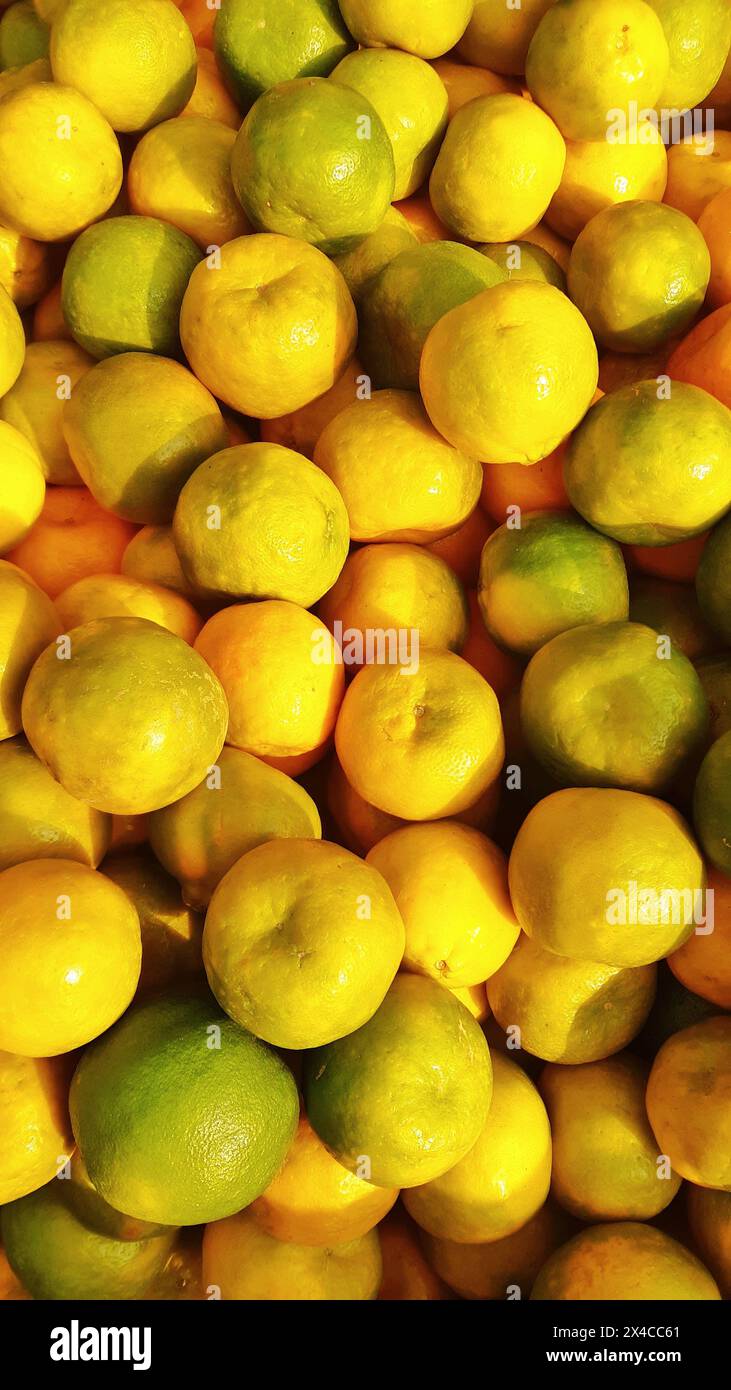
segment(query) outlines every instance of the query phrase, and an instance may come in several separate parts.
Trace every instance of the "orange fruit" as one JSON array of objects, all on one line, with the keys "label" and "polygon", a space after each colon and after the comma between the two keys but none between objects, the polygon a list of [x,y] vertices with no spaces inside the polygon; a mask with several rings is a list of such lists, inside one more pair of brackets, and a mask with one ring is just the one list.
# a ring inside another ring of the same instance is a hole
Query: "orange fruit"
[{"label": "orange fruit", "polygon": [[488,520],[483,511],[478,505],[464,523],[449,535],[427,545],[427,549],[445,561],[464,585],[476,585],[478,577],[480,560],[483,546],[494,528]]},{"label": "orange fruit", "polygon": [[299,409],[281,417],[261,421],[261,441],[279,444],[299,452],[312,459],[317,442],[325,427],[347,406],[359,399],[358,388],[362,388],[367,381],[362,364],[356,357],[352,357],[342,374],[330,389]]},{"label": "orange fruit", "polygon": [[511,92],[519,96],[521,87],[515,80],[481,66],[474,66],[444,57],[434,61],[432,65],[446,88],[448,99],[448,116],[450,120],[461,107],[478,96],[492,95],[502,92]]},{"label": "orange fruit", "polygon": [[[217,65],[215,57],[210,48],[197,45],[197,69],[196,82],[192,95],[180,115],[184,117],[193,116],[201,116],[219,121],[237,131],[242,119],[240,111],[226,87]],[[216,11],[209,11],[215,16]]]},{"label": "orange fruit", "polygon": [[194,646],[220,679],[229,703],[228,743],[265,759],[285,771],[291,770],[290,759],[306,757],[296,768],[299,772],[317,760],[333,730],[344,690],[344,671],[338,647],[324,623],[298,604],[277,600],[265,600],[259,603],[239,604],[220,610],[205,624]]},{"label": "orange fruit", "polygon": [[706,900],[708,906],[709,894],[713,893],[713,922],[711,931],[697,931],[675,952],[668,958],[668,964],[678,980],[689,990],[725,1010],[731,1009],[731,880],[713,866],[709,866]]},{"label": "orange fruit", "polygon": [[731,409],[731,304],[727,304],[702,319],[673,351],[666,369],[671,378],[702,387]]},{"label": "orange fruit", "polygon": [[412,227],[419,241],[423,243],[442,240],[448,240],[452,237],[449,229],[442,223],[434,210],[427,194],[416,195],[393,205],[403,215]]},{"label": "orange fruit", "polygon": [[345,695],[336,727],[336,746],[345,774],[360,795],[381,809],[408,820],[431,820],[458,814],[474,804],[499,773],[505,751],[498,701],[490,685],[465,661],[451,652],[428,650],[420,653],[418,668],[409,676],[397,665],[365,666],[356,676]]},{"label": "orange fruit", "polygon": [[85,487],[52,487],[47,490],[45,502],[40,516],[24,540],[6,557],[25,570],[52,599],[77,581],[90,575],[119,572],[124,551],[138,528],[101,508]]},{"label": "orange fruit", "polygon": [[470,613],[470,627],[467,639],[460,654],[491,686],[500,701],[512,690],[517,689],[522,675],[522,666],[514,655],[502,650],[487,632],[480,608],[476,590],[470,590],[468,594]]},{"label": "orange fruit", "polygon": [[708,287],[707,302],[712,309],[731,303],[731,186],[715,196],[704,208],[698,220],[698,226],[707,244],[711,258],[711,275]]},{"label": "orange fruit", "polygon": [[563,465],[566,446],[564,442],[545,458],[531,465],[518,463],[488,464],[483,465],[483,484],[481,496],[481,505],[498,524],[504,524],[509,515],[508,508],[517,506],[522,511],[559,510],[568,508],[570,504],[563,480]]},{"label": "orange fruit", "polygon": [[625,552],[633,567],[646,574],[683,583],[693,583],[702,552],[708,538],[708,531],[701,534],[665,547],[628,545]]},{"label": "orange fruit", "polygon": [[668,152],[668,177],[664,201],[697,221],[707,204],[721,191],[731,185],[731,130],[715,130],[706,137],[688,138],[671,146]]}]

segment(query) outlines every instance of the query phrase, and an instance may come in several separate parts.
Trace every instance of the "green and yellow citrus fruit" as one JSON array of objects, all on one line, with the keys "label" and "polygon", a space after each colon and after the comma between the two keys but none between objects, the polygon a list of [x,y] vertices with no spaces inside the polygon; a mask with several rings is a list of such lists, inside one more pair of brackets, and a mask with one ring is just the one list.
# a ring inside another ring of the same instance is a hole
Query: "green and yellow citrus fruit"
[{"label": "green and yellow citrus fruit", "polygon": [[184,640],[143,618],[99,618],[70,632],[66,657],[57,655],[57,646],[48,647],[34,668],[23,695],[23,724],[31,746],[66,790],[98,809],[121,814],[142,814],[173,802],[196,786],[221,751],[229,712],[221,685],[206,663]]},{"label": "green and yellow citrus fruit", "polygon": [[404,955],[404,926],[390,888],[380,872],[337,845],[313,839],[274,839],[251,850],[234,864],[215,889],[207,912],[204,939],[204,960],[209,983],[221,1006],[243,1027],[273,1045],[298,1050],[319,1047],[350,1034],[368,1022],[382,1002]]},{"label": "green and yellow citrus fruit", "polygon": [[298,238],[331,255],[347,252],[378,228],[394,196],[395,178],[394,156],[388,133],[376,109],[364,95],[336,81],[319,78],[300,78],[273,87],[257,100],[242,125],[232,152],[231,165],[234,187],[250,222],[258,232],[272,232]]},{"label": "green and yellow citrus fruit", "polygon": [[71,1119],[92,1183],[106,1201],[129,1216],[172,1226],[218,1220],[244,1208],[269,1185],[282,1163],[295,1133],[298,1115],[297,1091],[291,1073],[276,1054],[222,1014],[208,995],[168,993],[130,1010],[116,1027],[85,1052],[72,1081]]},{"label": "green and yellow citrus fruit", "polygon": [[558,634],[585,624],[602,624],[627,618],[628,608],[627,578],[621,549],[568,512],[541,511],[522,514],[519,527],[508,521],[491,534],[483,549],[480,566],[479,605],[488,633],[501,645],[521,655],[529,656]]},{"label": "green and yellow citrus fruit", "polygon": [[348,1169],[364,1174],[377,1185],[411,1187],[426,1183],[453,1167],[477,1141],[488,1113],[492,1092],[492,1071],[489,1051],[481,1030],[466,1008],[442,985],[422,977],[399,974],[375,1016],[349,1036],[308,1053],[305,1062],[305,1097],[310,1123],[333,1154]]}]

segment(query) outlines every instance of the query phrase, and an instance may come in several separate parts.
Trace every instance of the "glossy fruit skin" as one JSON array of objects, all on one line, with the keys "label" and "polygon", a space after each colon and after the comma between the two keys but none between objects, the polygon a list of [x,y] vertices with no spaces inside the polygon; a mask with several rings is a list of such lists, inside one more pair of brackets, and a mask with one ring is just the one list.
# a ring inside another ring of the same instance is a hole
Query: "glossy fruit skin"
[{"label": "glossy fruit skin", "polygon": [[274,839],[250,851],[231,868],[214,891],[207,913],[204,935],[204,961],[209,983],[220,1004],[240,1025],[275,1046],[298,1050],[322,1046],[345,1036],[367,1023],[384,999],[404,953],[404,925],[387,882],[377,870],[335,844],[322,840]]},{"label": "glossy fruit skin", "polygon": [[[443,1173],[472,1147],[483,1126],[492,1095],[492,1072],[488,1048],[478,1024],[459,1001],[439,984],[421,977],[399,974],[380,1009],[368,1023],[345,1038],[306,1054],[305,1096],[309,1122],[342,1164],[355,1172],[363,1154],[369,1159],[370,1180],[381,1186],[415,1186]],[[435,1083],[436,1071],[446,1078],[446,1091]],[[422,1142],[425,1132],[431,1141],[427,1150]]]},{"label": "glossy fruit skin", "polygon": [[336,0],[286,0],[281,0],[275,10],[264,0],[230,0],[218,11],[214,28],[214,50],[227,82],[245,111],[259,96],[280,82],[308,76],[328,76],[332,69],[353,46],[353,41],[345,26]]},{"label": "glossy fruit skin", "polygon": [[48,1183],[64,1165],[74,1146],[68,1110],[68,1091],[72,1068],[67,1057],[37,1059],[0,1051],[0,1113],[4,1138],[3,1157],[0,1173],[0,1200],[4,1205],[24,1196]]},{"label": "glossy fruit skin", "polygon": [[[585,317],[599,344],[606,349],[629,352],[649,352],[689,328],[703,304],[711,270],[710,254],[700,231],[685,214],[658,202],[637,200],[617,204],[596,213],[581,231],[574,244],[568,269],[568,288],[570,296]],[[653,248],[650,264],[647,259],[647,247]]]},{"label": "glossy fruit skin", "polygon": [[377,1297],[382,1268],[378,1236],[375,1229],[352,1241],[319,1246],[276,1240],[261,1227],[253,1211],[244,1210],[226,1220],[208,1224],[204,1237],[204,1280],[207,1286],[219,1287],[223,1300],[286,1301],[370,1301]]},{"label": "glossy fruit skin", "polygon": [[100,618],[69,633],[70,659],[58,660],[55,647],[48,647],[36,664],[23,694],[24,730],[34,750],[68,791],[98,809],[118,814],[141,814],[168,804],[192,789],[219,755],[225,736],[228,712],[223,688],[203,660],[182,639],[142,618]]},{"label": "glossy fruit skin", "polygon": [[731,412],[706,391],[673,380],[669,395],[652,379],[618,389],[592,405],[569,443],[564,465],[564,481],[573,506],[593,527],[621,542],[640,545],[666,546],[701,533],[721,517],[731,504]]},{"label": "glossy fruit skin", "polygon": [[705,1266],[684,1246],[654,1227],[638,1222],[611,1222],[592,1226],[573,1238],[550,1257],[538,1275],[531,1297],[537,1301],[586,1300],[672,1301],[679,1300],[718,1300],[720,1295],[717,1285]]},{"label": "glossy fruit skin", "polygon": [[[690,660],[673,647],[666,654],[656,632],[640,623],[618,622],[574,628],[555,637],[533,655],[521,685],[521,719],[529,747],[558,783],[565,785],[616,786],[660,795],[688,771],[703,749],[708,731],[709,713],[704,691]],[[595,704],[597,685],[601,684],[600,706]],[[581,721],[575,719],[577,704],[581,709]]]},{"label": "glossy fruit skin", "polygon": [[627,577],[621,551],[568,511],[523,512],[519,530],[506,523],[491,534],[483,549],[480,566],[479,599],[481,612],[488,632],[500,645],[522,656],[529,656],[564,631],[591,623],[606,623],[628,617]]},{"label": "glossy fruit skin", "polygon": [[731,1068],[731,1019],[724,1014],[715,1015],[673,1034],[657,1052],[647,1083],[646,1103],[649,1120],[661,1151],[668,1156],[676,1172],[690,1181],[705,1187],[731,1191],[731,1160],[729,1154],[729,1133],[731,1126],[729,1099]]},{"label": "glossy fruit skin", "polygon": [[55,1180],[42,1189],[4,1207],[1,1226],[4,1244],[12,1266],[34,1298],[43,1300],[94,1299],[108,1300],[141,1298],[154,1278],[160,1273],[170,1253],[175,1233],[171,1232],[144,1240],[121,1240],[99,1233],[81,1222],[64,1203],[61,1182]]},{"label": "glossy fruit skin", "polygon": [[[271,232],[300,238],[330,256],[348,252],[379,226],[392,200],[395,180],[393,153],[386,129],[372,104],[361,94],[334,81],[317,78],[301,78],[273,87],[257,100],[242,125],[230,158],[235,191],[252,226],[259,232]],[[370,131],[366,138],[358,133],[361,129]]]},{"label": "glossy fruit skin", "polygon": [[132,1216],[174,1226],[218,1220],[246,1206],[268,1186],[283,1160],[296,1128],[298,1115],[297,1091],[291,1073],[272,1051],[223,1015],[206,993],[199,995],[174,993],[135,1008],[92,1049],[88,1049],[75,1073],[71,1095],[72,1122],[94,1186],[110,1204]]}]

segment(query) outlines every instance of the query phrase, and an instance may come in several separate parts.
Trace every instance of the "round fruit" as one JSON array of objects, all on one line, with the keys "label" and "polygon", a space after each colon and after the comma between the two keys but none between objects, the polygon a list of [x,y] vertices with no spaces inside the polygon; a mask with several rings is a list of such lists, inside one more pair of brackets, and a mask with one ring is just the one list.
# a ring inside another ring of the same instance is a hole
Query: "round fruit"
[{"label": "round fruit", "polygon": [[52,602],[25,572],[6,560],[0,560],[0,739],[11,737],[19,732],[22,726],[21,702],[25,685],[32,667],[38,656],[59,633],[61,626],[60,619]]},{"label": "round fruit", "polygon": [[117,1239],[94,1230],[77,1218],[64,1202],[62,1181],[53,1181],[43,1188],[5,1207],[0,1228],[10,1264],[34,1299],[42,1300],[129,1300],[143,1297],[151,1282],[162,1270],[169,1256],[175,1232],[139,1240]]},{"label": "round fruit", "polygon": [[472,1148],[482,1131],[492,1096],[492,1070],[488,1048],[479,1025],[449,990],[423,977],[399,974],[377,1012],[363,1027],[328,1046],[308,1052],[305,1059],[305,1091],[307,1114],[314,1129],[336,1158],[351,1171],[366,1175],[369,1181],[385,1187],[411,1187],[428,1182],[450,1169]]},{"label": "round fruit", "polygon": [[689,1185],[686,1191],[688,1218],[694,1241],[703,1259],[713,1273],[718,1282],[724,1297],[728,1299],[731,1288],[731,1194]]},{"label": "round fruit", "polygon": [[691,934],[705,881],[702,858],[681,815],[662,801],[630,791],[598,788],[578,788],[558,791],[544,798],[530,811],[518,833],[509,862],[509,883],[514,910],[524,930],[540,945],[560,955],[618,966],[639,966],[655,961],[677,949]]},{"label": "round fruit", "polygon": [[344,564],[348,548],[348,519],[341,493],[325,474],[302,456],[278,445],[262,443],[232,447],[213,455],[195,471],[181,491],[173,520],[173,537],[187,578],[201,591],[240,598],[276,598],[311,607],[331,588]]},{"label": "round fruit", "polygon": [[555,1199],[574,1216],[590,1222],[609,1220],[648,1220],[664,1210],[676,1195],[682,1181],[659,1153],[645,1111],[646,1070],[630,1053],[580,1066],[548,1065],[541,1075],[541,1092],[547,1107],[553,1139],[552,1193]]},{"label": "round fruit", "polygon": [[473,1300],[503,1300],[507,1297],[528,1296],[538,1273],[548,1258],[565,1240],[572,1228],[569,1218],[551,1202],[547,1202],[535,1215],[518,1230],[500,1240],[470,1245],[433,1237],[424,1232],[420,1240],[433,1269],[461,1298]]},{"label": "round fruit", "polygon": [[444,85],[432,67],[422,59],[396,49],[366,49],[348,55],[338,63],[331,75],[333,81],[350,87],[367,99],[381,119],[392,147],[395,169],[395,184],[392,201],[409,197],[422,185],[430,173],[446,128],[448,104]]},{"label": "round fruit", "polygon": [[2,419],[0,423],[0,485],[2,489],[2,501],[0,505],[0,553],[5,553],[24,539],[42,512],[46,491],[41,459],[34,446],[21,431]]},{"label": "round fruit", "polygon": [[408,826],[387,835],[368,853],[367,862],[381,872],[393,893],[406,927],[406,945],[403,964],[405,969],[434,978],[450,988],[478,984],[493,974],[504,962],[515,944],[519,929],[511,907],[507,882],[507,863],[501,850],[477,830],[448,820],[429,824]]},{"label": "round fruit", "polygon": [[95,0],[68,0],[53,20],[50,57],[55,81],[82,91],[117,131],[141,131],[180,112],[191,95],[195,84],[196,62],[195,47],[190,29],[171,0],[106,0],[102,11]]},{"label": "round fruit", "polygon": [[185,578],[172,538],[172,526],[143,526],[132,536],[121,557],[121,573],[148,585],[157,584],[189,598],[194,598],[194,590]]},{"label": "round fruit", "polygon": [[191,274],[201,258],[197,245],[178,228],[152,217],[123,216],[110,218],[90,227],[74,242],[65,264],[62,286],[62,311],[75,339],[97,359],[134,351],[154,352],[166,356],[179,356],[178,321],[182,302]]},{"label": "round fruit", "polygon": [[228,445],[228,432],[215,400],[190,372],[176,362],[144,352],[119,353],[96,364],[74,390],[64,410],[63,427],[67,446],[79,473],[102,507],[138,524],[170,522],[182,486],[201,462]]},{"label": "round fruit", "polygon": [[[712,867],[708,875],[708,885],[706,893],[707,921],[705,925],[712,929],[694,933],[683,946],[668,959],[668,964],[678,980],[688,989],[722,1009],[731,1010],[731,952],[728,947],[731,934],[731,879]],[[712,904],[712,913],[708,911]]]},{"label": "round fruit", "polygon": [[[196,83],[192,96],[180,115],[186,118],[193,116],[221,122],[236,133],[241,123],[241,113],[226,85],[217,61],[211,48],[201,47],[199,42],[196,46],[197,66]],[[209,11],[206,6],[206,14],[215,19],[215,11]]]},{"label": "round fruit", "polygon": [[510,92],[476,98],[461,108],[451,120],[428,183],[430,199],[438,217],[456,235],[470,241],[509,241],[520,237],[540,221],[561,181],[566,155],[564,139],[554,122],[534,103]]},{"label": "round fruit", "polygon": [[258,603],[242,604],[219,610],[204,626],[196,641],[196,649],[220,679],[230,707],[227,743],[287,768],[291,762],[294,771],[302,771],[302,761],[316,762],[332,733],[344,692],[344,671],[340,648],[322,622],[303,607],[279,600],[265,600]]},{"label": "round fruit", "polygon": [[723,873],[731,876],[731,732],[723,735],[712,744],[701,765],[696,781],[693,799],[693,817],[699,840],[708,859]]},{"label": "round fruit", "polygon": [[479,1138],[464,1158],[442,1175],[404,1196],[404,1203],[411,1216],[431,1235],[469,1244],[502,1239],[520,1229],[542,1206],[548,1194],[551,1174],[551,1132],[545,1106],[532,1082],[516,1063],[493,1051],[493,1091],[490,1109]]},{"label": "round fruit", "polygon": [[731,14],[725,0],[684,0],[647,0],[661,22],[669,49],[670,65],[666,79],[657,101],[657,107],[684,111],[701,104],[711,91],[721,74],[731,41]]},{"label": "round fruit", "polygon": [[639,623],[621,622],[579,626],[552,639],[531,658],[521,686],[521,722],[529,748],[557,782],[571,786],[616,786],[649,793],[665,791],[696,761],[708,737],[708,703],[692,663],[652,629]]},{"label": "round fruit", "polygon": [[0,1166],[0,1204],[10,1203],[49,1182],[65,1164],[74,1144],[68,1113],[67,1099],[70,1070],[67,1058],[33,1058],[0,1051],[0,1118],[2,1122],[3,1145]]},{"label": "round fruit", "polygon": [[49,45],[49,28],[36,13],[30,0],[22,0],[22,3],[12,3],[0,21],[0,69],[20,67],[47,56]]},{"label": "round fruit", "polygon": [[314,75],[325,77],[353,45],[342,18],[337,0],[279,0],[274,10],[268,0],[228,0],[216,15],[214,34],[215,55],[228,82],[244,110],[269,88],[289,79]]},{"label": "round fruit", "polygon": [[[387,211],[379,227],[350,251],[331,258],[341,272],[354,299],[359,302],[372,282],[384,267],[402,251],[414,248],[417,239],[407,219],[396,207],[392,206]],[[362,367],[353,360],[350,367],[356,366],[355,376],[362,374]],[[353,389],[348,400],[342,402],[346,405],[355,394]],[[282,440],[278,442],[293,442]]]},{"label": "round fruit", "polygon": [[668,181],[665,196],[665,203],[682,211],[697,222],[709,202],[731,184],[731,131],[722,129],[707,132],[705,136],[688,135],[671,146],[668,152]]},{"label": "round fruit", "polygon": [[230,168],[235,135],[229,125],[203,116],[185,115],[155,126],[136,146],[128,171],[128,189],[131,211],[169,222],[190,237],[205,252],[248,232],[248,223],[234,192]]},{"label": "round fruit", "polygon": [[696,572],[696,590],[702,614],[727,644],[731,646],[731,517],[727,517],[714,529],[705,546]]},{"label": "round fruit", "polygon": [[454,47],[466,28],[473,6],[473,0],[340,0],[340,9],[350,32],[363,48],[391,47],[405,50],[423,58],[437,57]]},{"label": "round fruit", "polygon": [[204,1236],[204,1283],[206,1287],[218,1289],[223,1300],[286,1301],[364,1301],[376,1299],[380,1284],[382,1267],[378,1237],[375,1231],[344,1243],[316,1246],[275,1239],[264,1230],[253,1211],[241,1211],[236,1215],[208,1226]]},{"label": "round fruit", "polygon": [[94,364],[94,359],[75,343],[61,340],[31,342],[27,348],[23,367],[15,384],[0,402],[0,417],[22,433],[37,452],[47,482],[57,485],[79,484],[80,479],[64,438],[62,422],[66,406],[79,380]]},{"label": "round fruit", "polygon": [[[478,462],[445,441],[432,426],[417,393],[383,389],[364,401],[357,401],[343,409],[322,432],[315,448],[314,461],[339,489],[348,512],[351,536],[355,540],[428,542],[449,534],[471,515],[479,496],[481,472]],[[365,471],[362,460],[370,459],[370,467]]]},{"label": "round fruit", "polygon": [[570,296],[585,317],[598,343],[606,349],[628,352],[649,352],[689,328],[703,304],[711,270],[710,254],[700,231],[685,214],[658,202],[636,200],[607,207],[592,217],[576,239],[569,264],[568,287]]},{"label": "round fruit", "polygon": [[196,786],[222,750],[227,724],[227,705],[222,686],[200,656],[177,636],[142,618],[102,618],[70,631],[66,654],[55,646],[48,647],[36,663],[25,688],[22,709],[24,729],[32,747],[67,791],[95,808],[119,814],[142,814],[173,802]]},{"label": "round fruit", "polygon": [[92,1231],[111,1237],[118,1241],[143,1241],[151,1237],[171,1233],[171,1228],[155,1223],[140,1221],[117,1211],[99,1195],[91,1182],[81,1155],[77,1149],[69,1161],[59,1185],[62,1201],[75,1218]]},{"label": "round fruit", "polygon": [[378,1298],[383,1301],[417,1301],[446,1300],[451,1296],[446,1284],[433,1272],[424,1255],[418,1229],[401,1206],[396,1206],[380,1224],[378,1231],[383,1262],[383,1275]]},{"label": "round fruit", "polygon": [[394,196],[394,159],[389,135],[377,111],[362,94],[338,82],[310,76],[279,84],[258,98],[241,127],[232,152],[231,169],[235,191],[252,226],[259,232],[272,232],[298,238],[331,255],[346,252],[378,228]]},{"label": "round fruit", "polygon": [[717,1015],[676,1033],[665,1042],[655,1058],[647,1085],[646,1103],[649,1120],[659,1145],[679,1174],[700,1186],[731,1190],[731,1019]]},{"label": "round fruit", "polygon": [[196,908],[205,908],[220,880],[242,855],[271,839],[306,838],[319,839],[322,833],[317,807],[305,790],[283,773],[262,763],[259,759],[236,748],[224,747],[218,758],[217,769],[182,799],[152,814],[148,826],[150,844],[165,867],[180,880],[184,900]]},{"label": "round fruit", "polygon": [[535,280],[553,285],[565,294],[566,288],[566,278],[564,272],[558,262],[547,250],[526,240],[512,242],[489,242],[479,247],[480,252],[503,270],[508,280],[519,279]]},{"label": "round fruit", "polygon": [[226,1018],[206,995],[170,993],[130,1010],[115,1028],[85,1051],[73,1079],[71,1097],[72,1124],[94,1186],[111,1205],[133,1217],[165,1224],[185,1225],[217,1220],[244,1208],[268,1187],[284,1159],[296,1130],[298,1111],[297,1089],[288,1068],[270,1049]]},{"label": "round fruit", "polygon": [[42,511],[37,521],[23,541],[16,545],[9,557],[51,597],[55,597],[73,583],[86,576],[117,570],[135,529],[131,524],[102,509],[88,491],[80,486],[54,486],[47,489]]},{"label": "round fruit", "polygon": [[306,1116],[302,1113],[298,1130],[283,1167],[267,1190],[252,1204],[251,1212],[260,1228],[275,1239],[305,1245],[330,1247],[359,1239],[378,1224],[396,1202],[398,1189],[377,1187],[343,1167],[327,1150],[312,1128]]},{"label": "round fruit", "polygon": [[457,52],[463,61],[499,73],[522,75],[525,69],[525,60],[530,42],[540,20],[554,0],[523,0],[519,7],[511,8],[502,0],[476,0],[473,14],[457,47]]},{"label": "round fruit", "polygon": [[488,462],[532,462],[546,457],[581,420],[594,396],[598,374],[596,350],[588,325],[570,301],[553,286],[531,281],[512,281],[492,288],[445,314],[430,332],[421,358],[420,383],[425,406],[435,428],[458,449]]},{"label": "round fruit", "polygon": [[731,271],[729,210],[731,206],[731,189],[727,188],[722,192],[718,193],[705,207],[698,220],[698,227],[704,238],[708,247],[711,259],[711,274],[708,288],[707,301],[710,307],[715,309],[731,302]]},{"label": "round fruit", "polygon": [[590,1063],[611,1055],[627,1045],[640,1030],[652,1006],[656,985],[656,967],[652,964],[630,969],[563,957],[546,950],[522,933],[512,954],[498,972],[488,980],[487,993],[493,1015],[503,1030],[516,1030],[522,1049],[547,1061],[568,1064]]},{"label": "round fruit", "polygon": [[491,687],[465,660],[448,651],[422,651],[415,666],[384,665],[363,667],[347,690],[335,731],[336,750],[346,776],[361,796],[382,810],[407,820],[429,820],[455,815],[473,805],[497,777],[504,757],[504,741],[498,701]]},{"label": "round fruit", "polygon": [[[546,213],[546,222],[560,235],[573,242],[595,215],[612,206],[636,200],[661,202],[667,182],[667,157],[662,137],[656,124],[647,119],[638,120],[632,142],[617,143],[604,139],[566,142],[566,161],[561,181]],[[628,251],[635,259],[643,244],[633,245],[628,237]],[[625,302],[627,289],[625,284],[621,289],[621,303]],[[593,247],[593,255],[601,255],[602,246]],[[643,277],[648,267],[643,260],[641,273]],[[634,290],[644,291],[644,281]]]},{"label": "round fruit", "polygon": [[667,365],[674,379],[687,382],[704,388],[731,409],[731,390],[729,386],[728,365],[731,360],[731,303],[715,311],[700,321],[674,351]]},{"label": "round fruit", "polygon": [[202,620],[192,605],[182,596],[160,585],[143,583],[118,574],[102,574],[81,579],[60,594],[56,601],[57,610],[66,631],[100,618],[133,616],[150,620],[193,645],[202,625]]},{"label": "round fruit", "polygon": [[0,357],[0,399],[12,388],[22,368],[26,349],[23,326],[15,305],[4,287],[0,284],[0,347],[2,351]]},{"label": "round fruit", "polygon": [[24,741],[12,739],[0,742],[0,870],[34,859],[62,858],[95,868],[106,853],[111,839],[111,819],[68,794],[51,776]]},{"label": "round fruit", "polygon": [[720,1295],[717,1285],[704,1265],[680,1243],[656,1228],[639,1222],[611,1222],[592,1226],[570,1240],[550,1257],[538,1275],[531,1297],[539,1301],[589,1300],[600,1301],[679,1301],[718,1300]]},{"label": "round fruit", "polygon": [[223,1009],[239,1024],[275,1046],[297,1050],[322,1046],[355,1031],[369,1020],[381,1004],[403,957],[405,928],[389,887],[379,872],[339,846],[319,840],[274,839],[248,852],[231,868],[216,888],[208,908],[204,936],[204,963],[211,987]]},{"label": "round fruit", "polygon": [[0,999],[0,1047],[38,1058],[66,1053],[99,1036],[125,1011],[134,994],[140,974],[141,952],[139,918],[124,893],[100,873],[72,859],[38,859],[6,869],[0,876],[0,947],[4,961]]},{"label": "round fruit", "polygon": [[525,68],[526,82],[532,98],[553,117],[565,137],[576,140],[603,140],[615,122],[625,136],[634,123],[631,112],[654,107],[665,84],[670,63],[668,46],[658,17],[643,0],[604,0],[600,6],[593,0],[563,0],[549,8],[537,27],[528,50]]},{"label": "round fruit", "polygon": [[121,188],[123,173],[121,151],[111,126],[92,103],[79,91],[46,80],[17,88],[4,96],[0,113],[0,163],[4,171],[0,194],[0,220],[26,236],[45,242],[70,239],[109,210]]},{"label": "round fruit", "polygon": [[180,314],[180,339],[193,372],[217,397],[236,410],[264,419],[276,418],[304,406],[329,389],[342,374],[356,345],[357,323],[353,302],[340,272],[320,251],[293,238],[254,235],[232,240],[221,248],[215,270],[205,261],[192,274]]},{"label": "round fruit", "polygon": [[418,390],[420,356],[430,330],[445,313],[506,278],[496,265],[471,248],[449,240],[408,247],[392,259],[363,291],[359,307],[359,352],[366,368],[375,382],[382,386]]},{"label": "round fruit", "polygon": [[703,390],[674,381],[670,391],[653,379],[621,388],[595,403],[571,439],[564,464],[565,482],[572,504],[593,527],[620,541],[643,545],[666,545],[697,534],[718,520],[731,504],[731,411]]},{"label": "round fruit", "polygon": [[7,227],[0,226],[0,283],[18,308],[24,308],[37,302],[49,289],[52,277],[49,248],[46,244],[35,241]]},{"label": "round fruit", "polygon": [[601,536],[572,513],[546,510],[523,514],[517,527],[513,518],[491,534],[483,549],[480,567],[479,600],[481,613],[490,636],[503,646],[522,655],[530,655],[559,634],[586,624],[603,624],[628,617],[628,591],[625,565],[620,547]]},{"label": "round fruit", "polygon": [[379,633],[418,632],[420,646],[461,650],[467,637],[468,613],[464,590],[453,570],[439,555],[422,546],[400,543],[381,543],[363,546],[349,555],[338,579],[321,601],[318,609],[319,615],[328,628],[339,636],[344,661],[359,666],[367,652],[368,640],[375,641]]}]

